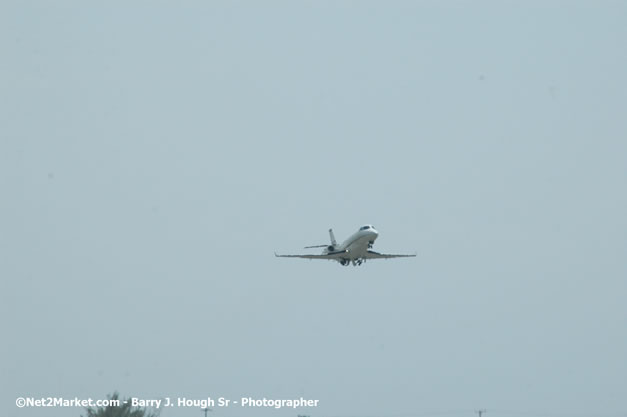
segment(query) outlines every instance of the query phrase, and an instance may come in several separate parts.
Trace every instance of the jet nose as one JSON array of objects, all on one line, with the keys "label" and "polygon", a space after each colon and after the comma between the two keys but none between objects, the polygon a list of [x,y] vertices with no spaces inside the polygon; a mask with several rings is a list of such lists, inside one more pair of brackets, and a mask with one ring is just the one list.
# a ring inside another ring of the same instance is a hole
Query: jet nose
[{"label": "jet nose", "polygon": [[378,236],[378,234],[377,230],[372,227],[371,227],[369,231],[369,236],[368,249],[370,249],[373,247],[374,243]]}]

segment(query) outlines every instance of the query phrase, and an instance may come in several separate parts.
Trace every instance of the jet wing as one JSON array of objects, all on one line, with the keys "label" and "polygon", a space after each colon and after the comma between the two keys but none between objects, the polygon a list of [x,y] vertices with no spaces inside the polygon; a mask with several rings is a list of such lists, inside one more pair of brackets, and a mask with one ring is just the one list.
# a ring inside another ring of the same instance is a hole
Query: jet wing
[{"label": "jet wing", "polygon": [[349,251],[340,251],[332,252],[327,254],[315,255],[280,255],[275,252],[275,256],[278,257],[302,258],[307,259],[317,259],[336,260],[343,257]]},{"label": "jet wing", "polygon": [[368,250],[366,255],[362,258],[367,259],[388,259],[392,258],[411,257],[416,257],[416,254],[382,254],[374,251]]}]

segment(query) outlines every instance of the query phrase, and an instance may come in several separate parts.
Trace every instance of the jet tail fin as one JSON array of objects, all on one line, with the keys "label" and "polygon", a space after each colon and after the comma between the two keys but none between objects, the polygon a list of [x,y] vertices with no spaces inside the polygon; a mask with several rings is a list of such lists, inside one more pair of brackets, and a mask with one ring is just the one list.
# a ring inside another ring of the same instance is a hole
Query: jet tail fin
[{"label": "jet tail fin", "polygon": [[337,245],[337,243],[334,236],[332,229],[329,229],[329,233],[332,246],[336,247]]}]

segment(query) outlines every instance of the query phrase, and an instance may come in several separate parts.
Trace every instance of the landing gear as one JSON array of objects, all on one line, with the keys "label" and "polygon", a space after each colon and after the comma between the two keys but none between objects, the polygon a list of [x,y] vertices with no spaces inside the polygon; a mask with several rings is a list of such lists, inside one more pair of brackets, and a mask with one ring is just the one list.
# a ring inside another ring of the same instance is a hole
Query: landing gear
[{"label": "landing gear", "polygon": [[368,249],[372,249],[374,242],[375,241],[369,241],[368,245]]},{"label": "landing gear", "polygon": [[339,263],[343,266],[347,266],[351,264],[352,262],[353,266],[358,266],[365,262],[365,259],[360,258],[354,259],[349,259],[343,258],[339,260]]}]

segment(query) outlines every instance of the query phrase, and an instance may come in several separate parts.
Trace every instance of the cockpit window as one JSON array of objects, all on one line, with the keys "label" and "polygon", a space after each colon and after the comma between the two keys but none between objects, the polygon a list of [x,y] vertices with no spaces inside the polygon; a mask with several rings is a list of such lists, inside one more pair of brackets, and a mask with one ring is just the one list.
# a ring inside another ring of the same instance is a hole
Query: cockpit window
[{"label": "cockpit window", "polygon": [[366,230],[370,228],[370,226],[368,225],[364,226],[363,225],[360,229],[360,231],[362,230]]}]

